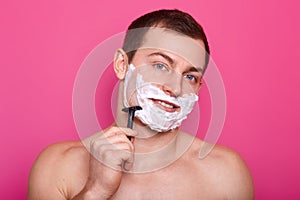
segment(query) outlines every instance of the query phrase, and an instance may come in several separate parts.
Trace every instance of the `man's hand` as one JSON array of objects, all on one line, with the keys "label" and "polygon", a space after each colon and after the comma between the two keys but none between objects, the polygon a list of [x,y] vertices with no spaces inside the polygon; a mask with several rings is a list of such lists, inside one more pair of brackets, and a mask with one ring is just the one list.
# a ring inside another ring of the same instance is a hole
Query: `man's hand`
[{"label": "man's hand", "polygon": [[86,184],[84,188],[74,199],[82,199],[84,196],[84,199],[109,199],[117,191],[122,179],[122,171],[127,171],[132,167],[133,161],[133,157],[134,147],[127,137],[128,136],[135,136],[136,134],[133,130],[126,128],[111,127],[103,133],[100,137],[93,139],[90,144],[90,150],[91,154],[89,166],[89,177]]}]

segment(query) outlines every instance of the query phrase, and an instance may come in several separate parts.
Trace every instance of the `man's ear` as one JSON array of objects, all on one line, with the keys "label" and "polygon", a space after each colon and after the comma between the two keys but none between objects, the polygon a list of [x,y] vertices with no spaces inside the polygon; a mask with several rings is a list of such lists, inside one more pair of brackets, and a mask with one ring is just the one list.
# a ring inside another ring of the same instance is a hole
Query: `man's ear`
[{"label": "man's ear", "polygon": [[114,69],[115,73],[118,78],[118,79],[123,80],[125,77],[128,66],[128,58],[126,53],[122,48],[121,50],[120,48],[116,50],[114,57]]}]

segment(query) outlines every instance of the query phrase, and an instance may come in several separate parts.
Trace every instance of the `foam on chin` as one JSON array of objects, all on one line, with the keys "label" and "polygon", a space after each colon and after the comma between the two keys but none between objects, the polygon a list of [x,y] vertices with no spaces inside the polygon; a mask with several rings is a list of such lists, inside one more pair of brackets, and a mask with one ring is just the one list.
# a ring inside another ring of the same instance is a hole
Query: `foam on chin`
[{"label": "foam on chin", "polygon": [[[165,94],[165,92],[148,82],[143,81],[142,75],[137,73],[136,86],[137,99],[139,106],[143,107],[143,110],[136,112],[136,116],[145,124],[149,126],[153,130],[159,132],[165,132],[179,127],[183,120],[186,119],[188,114],[192,111],[194,103],[198,100],[198,96],[193,93],[184,95],[180,97],[175,98]],[[155,99],[169,102],[176,105],[180,106],[180,111],[172,112],[168,112],[156,106],[150,99]],[[124,106],[128,107],[129,105],[126,94],[128,85],[128,80],[130,80],[132,73],[136,68],[131,64],[125,78],[124,87],[124,96],[123,100]]]}]

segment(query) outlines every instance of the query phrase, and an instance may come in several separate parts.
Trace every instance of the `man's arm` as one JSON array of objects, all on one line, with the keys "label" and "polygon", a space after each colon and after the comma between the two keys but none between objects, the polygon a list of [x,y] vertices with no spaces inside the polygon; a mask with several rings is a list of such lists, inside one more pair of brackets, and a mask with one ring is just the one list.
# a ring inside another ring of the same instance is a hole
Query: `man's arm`
[{"label": "man's arm", "polygon": [[254,189],[251,175],[247,166],[239,154],[231,150],[227,149],[227,155],[224,161],[224,166],[225,164],[224,170],[222,170],[223,175],[221,179],[219,180],[222,182],[224,191],[227,195],[228,199],[233,199],[253,200],[254,198]]},{"label": "man's arm", "polygon": [[[44,150],[39,156],[32,169],[29,179],[28,199],[33,200],[37,199],[41,200],[56,199],[60,200],[67,199],[108,199],[116,192],[120,184],[123,172],[122,163],[125,169],[129,169],[133,161],[133,153],[134,149],[133,145],[126,136],[134,136],[137,134],[130,129],[125,128],[111,127],[104,132],[93,138],[90,142],[90,152],[79,142],[69,142],[52,145]],[[101,163],[102,161],[105,165]]]},{"label": "man's arm", "polygon": [[63,186],[63,179],[58,175],[61,174],[60,170],[64,170],[60,166],[63,153],[65,150],[65,145],[61,144],[56,144],[48,147],[39,155],[32,168],[29,179],[28,194],[28,199],[31,200],[39,199],[43,200],[52,199],[63,200],[67,199],[66,192],[59,186]]}]

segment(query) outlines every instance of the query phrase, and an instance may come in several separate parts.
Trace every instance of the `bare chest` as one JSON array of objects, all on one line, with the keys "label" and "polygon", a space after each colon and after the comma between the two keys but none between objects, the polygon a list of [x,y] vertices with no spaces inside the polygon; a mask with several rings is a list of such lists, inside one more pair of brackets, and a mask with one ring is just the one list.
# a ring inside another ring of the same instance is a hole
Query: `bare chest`
[{"label": "bare chest", "polygon": [[184,172],[180,172],[174,174],[170,173],[163,173],[144,175],[140,175],[132,177],[128,176],[123,179],[119,188],[117,192],[112,199],[124,199],[151,200],[155,199],[162,200],[166,200],[197,199],[223,199],[221,194],[219,194],[213,186],[210,180],[205,180],[203,176],[201,181],[201,176],[192,171],[188,171]]}]

